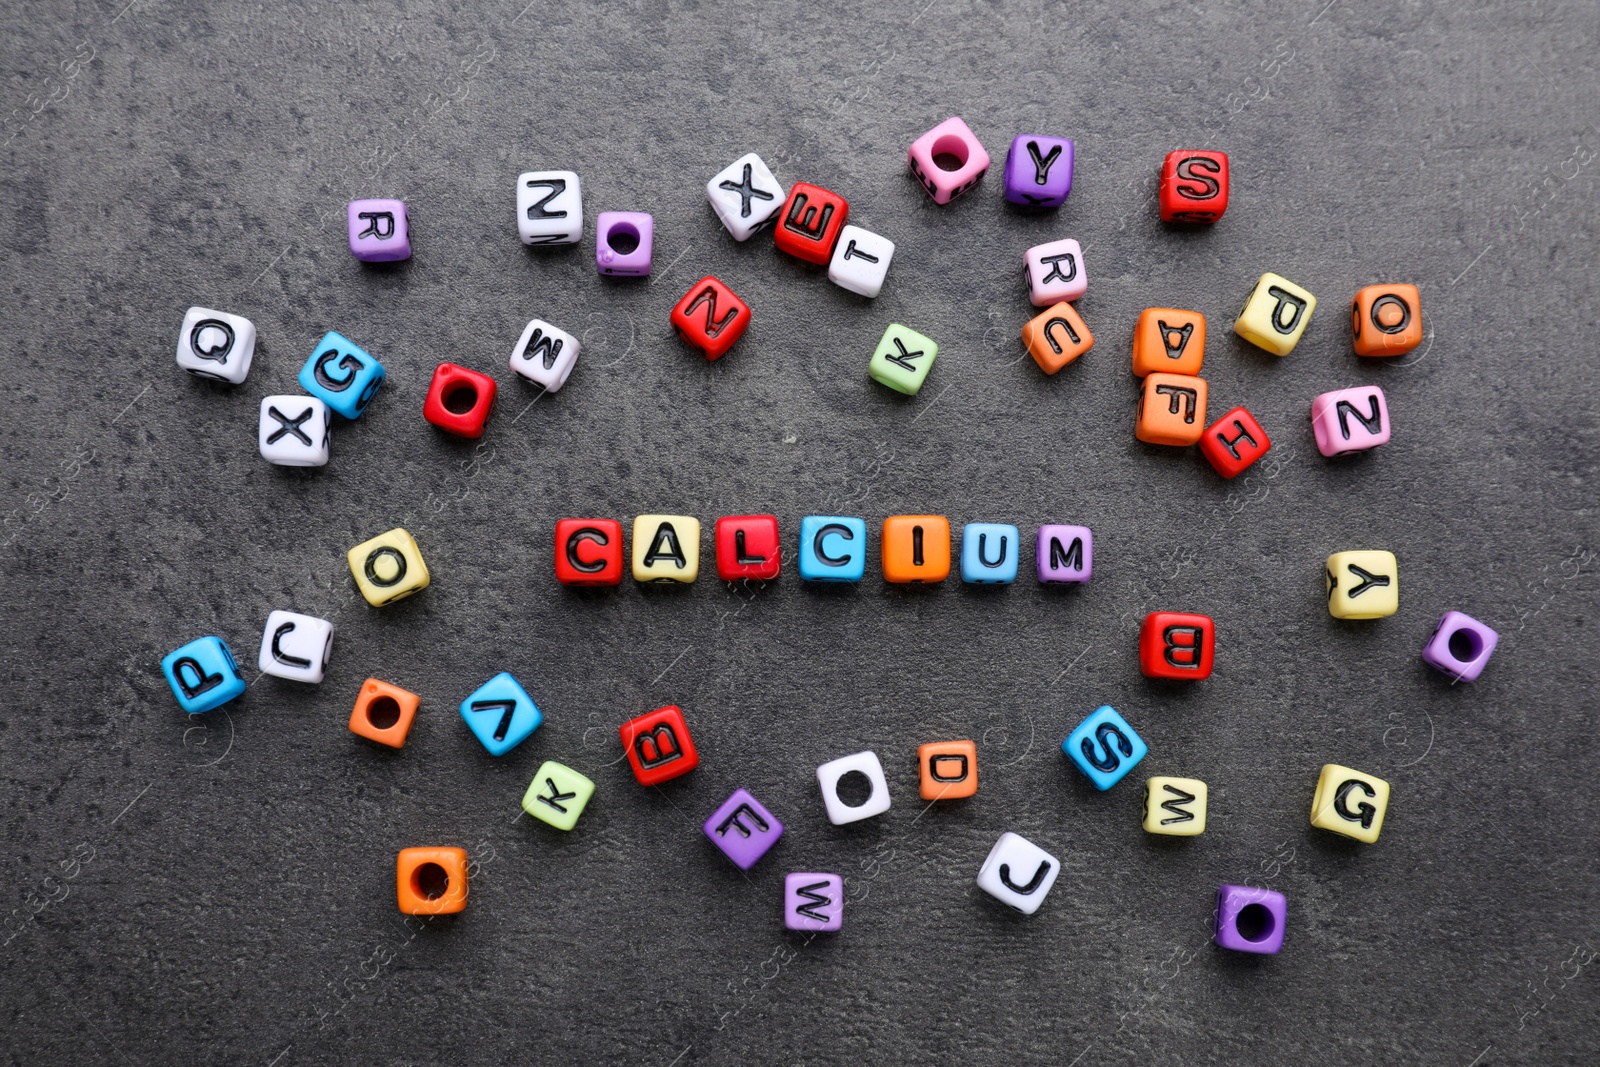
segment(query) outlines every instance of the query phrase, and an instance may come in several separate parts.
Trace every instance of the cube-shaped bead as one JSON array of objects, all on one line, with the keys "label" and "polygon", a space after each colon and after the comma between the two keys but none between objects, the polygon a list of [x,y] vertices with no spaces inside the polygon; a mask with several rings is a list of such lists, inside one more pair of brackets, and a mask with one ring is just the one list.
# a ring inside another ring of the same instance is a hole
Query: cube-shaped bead
[{"label": "cube-shaped bead", "polygon": [[938,345],[930,338],[898,323],[891,323],[882,336],[869,364],[869,376],[877,382],[906,395],[915,395],[925,382],[938,351]]},{"label": "cube-shaped bead", "polygon": [[841,929],[844,898],[843,878],[836,874],[814,873],[789,873],[785,879],[784,925],[789,930],[808,932],[835,932]]},{"label": "cube-shaped bead", "polygon": [[1397,560],[1392,552],[1380,550],[1340,551],[1329,556],[1326,566],[1326,581],[1329,612],[1335,617],[1356,620],[1373,619],[1393,615],[1398,609],[1398,587]]},{"label": "cube-shaped bead", "polygon": [[703,823],[703,832],[740,870],[748,870],[771,849],[783,833],[783,824],[746,790],[740,787]]},{"label": "cube-shaped bead", "polygon": [[1153,372],[1144,378],[1141,388],[1136,425],[1136,438],[1147,443],[1182,447],[1194,444],[1201,439],[1206,423],[1207,382],[1199,377]]},{"label": "cube-shaped bead", "polygon": [[1311,417],[1314,436],[1318,450],[1326,458],[1368,450],[1388,442],[1392,433],[1384,392],[1378,386],[1358,386],[1317,395],[1312,404]]},{"label": "cube-shaped bead", "polygon": [[356,259],[366,262],[393,262],[409,259],[412,254],[407,206],[401,200],[380,198],[351,201],[347,207],[347,226],[350,251]]},{"label": "cube-shaped bead", "polygon": [[[828,819],[834,825],[843,825],[874,817],[890,809],[891,802],[886,779],[880,760],[873,751],[864,751],[833,760],[818,767],[817,775]],[[870,787],[869,795],[858,804],[847,803],[839,794],[840,781],[851,774],[858,774],[866,779]]]},{"label": "cube-shaped bead", "polygon": [[925,801],[961,799],[974,795],[978,787],[977,753],[975,743],[969,740],[924,743],[918,747],[919,795]]},{"label": "cube-shaped bead", "polygon": [[293,395],[274,395],[262,398],[258,427],[258,449],[263,458],[276,465],[296,467],[313,467],[326,465],[330,457],[331,411],[324,402],[312,397]]},{"label": "cube-shaped bead", "polygon": [[1271,890],[1237,885],[1225,884],[1218,889],[1216,909],[1215,941],[1221,947],[1237,951],[1259,954],[1277,954],[1283,946],[1286,904],[1283,894]]},{"label": "cube-shaped bead", "polygon": [[1143,828],[1148,833],[1172,836],[1195,836],[1203,833],[1206,827],[1208,789],[1206,783],[1200,780],[1176,777],[1156,776],[1147,778]]},{"label": "cube-shaped bead", "polygon": [[654,222],[652,214],[643,212],[625,211],[601,212],[597,218],[596,259],[599,274],[607,276],[632,277],[649,276],[652,267]]},{"label": "cube-shaped bead", "polygon": [[1006,524],[982,523],[968,523],[963,530],[960,561],[962,582],[978,584],[1008,584],[1014,581],[1018,572],[1020,553],[1020,534],[1017,526]]},{"label": "cube-shaped bead", "polygon": [[1213,619],[1202,614],[1171,612],[1155,612],[1147,615],[1141,626],[1139,650],[1141,671],[1146,677],[1185,680],[1202,680],[1209,677],[1213,669],[1215,637]]},{"label": "cube-shaped bead", "polygon": [[397,895],[399,911],[409,915],[434,915],[458,913],[466,907],[468,892],[468,859],[466,851],[457,847],[417,847],[400,850],[397,859]]},{"label": "cube-shaped bead", "polygon": [[548,760],[541,764],[521,802],[524,811],[535,818],[562,831],[572,831],[595,791],[595,783],[584,775],[556,761]]},{"label": "cube-shaped bead", "polygon": [[801,522],[798,551],[798,565],[801,578],[808,581],[859,582],[864,576],[866,553],[866,525],[861,518],[833,516],[805,516]]},{"label": "cube-shaped bead", "polygon": [[1132,365],[1134,375],[1140,377],[1159,372],[1191,376],[1197,376],[1202,368],[1206,333],[1206,319],[1200,312],[1168,308],[1148,308],[1141,312],[1135,327]]},{"label": "cube-shaped bead", "polygon": [[361,415],[386,378],[385,369],[379,361],[340,334],[329,331],[319,342],[312,355],[298,375],[298,382],[307,393],[323,401],[337,414],[347,419],[355,419]]},{"label": "cube-shaped bead", "polygon": [[950,526],[947,517],[935,515],[901,515],[888,517],[883,524],[880,541],[884,579],[891,583],[939,582],[948,577],[951,561]]},{"label": "cube-shaped bead", "polygon": [[977,877],[977,885],[999,901],[1026,915],[1034,914],[1042,904],[1059,874],[1060,864],[1058,859],[1018,834],[1007,832],[1001,835],[984,860]]},{"label": "cube-shaped bead", "polygon": [[714,538],[718,577],[725,581],[748,579],[765,581],[778,578],[781,568],[781,545],[777,520],[774,515],[723,516],[715,523]]},{"label": "cube-shaped bead", "polygon": [[624,723],[618,730],[631,769],[641,785],[653,786],[686,774],[698,766],[698,754],[680,707],[668,705]]},{"label": "cube-shaped bead", "polygon": [[1424,338],[1420,309],[1420,293],[1416,286],[1408,284],[1382,284],[1363,287],[1354,296],[1351,307],[1352,337],[1355,354],[1364,357],[1385,357],[1401,355],[1414,350]]},{"label": "cube-shaped bead", "polygon": [[760,156],[752,152],[741,157],[710,179],[706,187],[708,199],[717,216],[734,239],[741,242],[746,240],[780,211],[785,201],[785,191]]},{"label": "cube-shaped bead", "polygon": [[748,304],[714,276],[708,275],[690,287],[670,313],[670,323],[683,341],[701,352],[708,361],[719,359],[738,341],[750,324],[751,312]]},{"label": "cube-shaped bead", "polygon": [[990,156],[964,121],[958,117],[952,117],[937,125],[912,142],[908,150],[909,168],[937,204],[946,204],[974,188],[990,166]]},{"label": "cube-shaped bead", "polygon": [[843,288],[869,298],[876,298],[881,291],[895,248],[894,242],[882,236],[854,225],[847,225],[841,231],[829,265],[828,276],[831,281]]},{"label": "cube-shaped bead", "polygon": [[1234,478],[1263,456],[1271,448],[1271,441],[1256,419],[1243,407],[1239,406],[1227,412],[1206,429],[1199,441],[1200,451],[1219,475],[1226,479]]},{"label": "cube-shaped bead", "polygon": [[1041,208],[1054,208],[1063,205],[1070,193],[1074,160],[1074,142],[1069,139],[1038,135],[1020,134],[1014,138],[1008,150],[1004,166],[1003,193],[1005,199],[1013,204]]},{"label": "cube-shaped bead", "polygon": [[538,318],[530,321],[521,333],[510,358],[509,366],[512,371],[526,380],[541,386],[548,392],[558,392],[566,382],[576,364],[581,346],[577,337]]},{"label": "cube-shaped bead", "polygon": [[191,641],[165,656],[161,663],[162,671],[180,707],[191,715],[210,711],[243,694],[246,688],[230,650],[219,637],[205,636]]},{"label": "cube-shaped bead", "polygon": [[1479,677],[1498,643],[1498,633],[1483,623],[1461,612],[1452,610],[1445,613],[1422,651],[1422,657],[1426,663],[1451,676],[1453,680],[1471,682]]},{"label": "cube-shaped bead", "polygon": [[570,518],[557,521],[555,532],[555,573],[560,584],[571,586],[614,586],[620,584],[623,576],[623,531],[621,523],[615,520]]},{"label": "cube-shaped bead", "polygon": [[635,518],[632,534],[632,573],[635,580],[644,583],[693,583],[698,575],[701,530],[699,521],[694,517],[678,515],[640,515]]},{"label": "cube-shaped bead", "polygon": [[1119,713],[1108,705],[1099,708],[1083,720],[1062,743],[1063,751],[1091,781],[1098,790],[1108,790],[1125,776],[1148,753],[1148,746]]},{"label": "cube-shaped bead", "polygon": [[774,232],[775,245],[779,250],[810,263],[820,265],[828,263],[836,241],[848,218],[848,201],[825,188],[798,181],[791,188]]},{"label": "cube-shaped bead", "polygon": [[1074,239],[1063,239],[1035,246],[1026,251],[1024,257],[1026,277],[1029,285],[1030,299],[1035,306],[1048,307],[1063,301],[1075,301],[1086,293],[1087,279],[1083,255],[1079,242]]},{"label": "cube-shaped bead", "polygon": [[490,754],[497,757],[505,755],[533,733],[542,723],[543,715],[529,694],[509,672],[499,672],[460,703],[459,710],[465,723]]},{"label": "cube-shaped bead", "polygon": [[369,604],[375,607],[385,606],[425,589],[430,583],[430,575],[414,537],[402,528],[395,528],[358,545],[348,552],[347,561],[358,588]]},{"label": "cube-shaped bead", "polygon": [[292,680],[319,683],[323,680],[330,655],[334,631],[334,625],[327,620],[283,610],[274,610],[268,615],[258,656],[258,669],[261,673]]},{"label": "cube-shaped bead", "polygon": [[185,314],[177,344],[176,361],[181,368],[200,377],[232,384],[242,383],[248,374],[253,358],[257,330],[252,321],[241,316],[201,307],[190,307]]},{"label": "cube-shaped bead", "polygon": [[1390,785],[1382,779],[1336,764],[1322,766],[1313,798],[1311,817],[1311,825],[1366,843],[1375,843],[1379,838],[1390,798]]},{"label": "cube-shaped bead", "polygon": [[1092,575],[1093,550],[1092,533],[1088,527],[1075,525],[1049,524],[1040,527],[1036,547],[1036,564],[1039,581],[1043,583],[1085,583]]},{"label": "cube-shaped bead", "polygon": [[1041,370],[1053,375],[1093,347],[1094,339],[1086,324],[1071,304],[1061,301],[1027,322],[1020,333],[1027,350]]},{"label": "cube-shaped bead", "polygon": [[1163,222],[1212,224],[1220,219],[1227,208],[1229,196],[1229,168],[1227,155],[1221,152],[1200,150],[1179,150],[1167,154],[1163,164],[1158,193],[1160,216]]},{"label": "cube-shaped bead", "polygon": [[1262,275],[1248,297],[1233,327],[1236,334],[1255,345],[1278,356],[1286,356],[1293,350],[1308,326],[1316,305],[1316,298],[1308,291],[1277,274],[1269,272]]},{"label": "cube-shaped bead", "polygon": [[427,422],[450,434],[470,439],[482,437],[497,394],[497,383],[492,377],[445,361],[437,366],[426,397],[423,412]]},{"label": "cube-shaped bead", "polygon": [[578,243],[582,239],[583,217],[580,180],[576,172],[555,170],[522,173],[517,180],[517,214],[519,235],[523,243],[529,245]]},{"label": "cube-shaped bead", "polygon": [[367,678],[362,686],[348,724],[351,731],[359,736],[396,749],[403,748],[420,705],[420,696],[375,678]]}]

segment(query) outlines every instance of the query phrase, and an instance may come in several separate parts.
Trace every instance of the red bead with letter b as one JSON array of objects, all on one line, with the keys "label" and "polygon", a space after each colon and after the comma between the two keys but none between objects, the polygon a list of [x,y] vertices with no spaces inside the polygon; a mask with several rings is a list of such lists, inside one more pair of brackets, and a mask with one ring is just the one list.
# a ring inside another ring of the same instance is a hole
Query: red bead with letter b
[{"label": "red bead with letter b", "polygon": [[1174,612],[1156,612],[1145,616],[1140,635],[1140,666],[1146,677],[1185,680],[1203,680],[1212,673],[1215,637],[1213,620],[1206,615]]}]

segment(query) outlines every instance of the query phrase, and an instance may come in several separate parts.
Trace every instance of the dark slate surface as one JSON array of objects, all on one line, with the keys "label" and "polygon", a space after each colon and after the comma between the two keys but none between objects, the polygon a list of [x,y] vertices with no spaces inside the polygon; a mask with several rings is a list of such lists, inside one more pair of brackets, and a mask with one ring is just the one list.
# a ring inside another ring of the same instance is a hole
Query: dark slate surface
[{"label": "dark slate surface", "polygon": [[[0,153],[4,475],[0,1033],[16,1063],[1217,1063],[1594,1063],[1599,1042],[1595,689],[1595,18],[1587,3],[1159,5],[660,5],[103,3],[15,0],[0,15],[7,144]],[[790,568],[774,587],[564,592],[550,572],[556,518],[660,511],[701,516],[772,510],[791,534],[805,513],[945,512],[954,521],[1082,521],[1097,533],[1095,578],[1085,589],[887,589],[874,574],[857,589],[803,589]],[[1129,348],[1134,317],[1151,304],[1207,313],[1213,405],[1249,404],[1275,438],[1270,464],[1229,486],[1196,455],[1134,441]],[[859,222],[899,243],[883,297],[859,300],[759,239],[735,245],[704,202],[706,177],[752,148],[780,173],[841,191]],[[332,327],[378,353],[392,377],[362,422],[336,428],[333,464],[312,473],[268,467],[254,449],[258,397],[287,390],[316,338]],[[967,200],[938,208],[905,172],[905,145],[954,112],[999,156],[1017,131],[1077,138],[1075,191],[1059,214],[1023,215],[1002,205],[996,172]],[[335,619],[335,659],[321,687],[261,679],[227,710],[189,721],[161,684],[159,656],[199,633],[219,633],[251,664],[266,613],[281,606]],[[1053,379],[1022,356],[1021,250],[1062,235],[1085,243],[1095,350]],[[464,915],[408,928],[393,903],[393,855],[404,845],[456,843],[482,864]],[[1430,340],[1413,358],[1377,365],[1352,356],[1344,308],[1357,286],[1381,279],[1421,285]],[[1144,682],[1136,668],[1137,620],[1153,608],[1209,611],[1221,632],[1215,677],[1185,689]],[[177,323],[192,302],[249,315],[262,336],[255,369],[235,390],[185,376],[172,363]],[[1174,232],[1154,218],[1155,169],[1169,148],[1229,151],[1234,201],[1215,229]],[[1397,428],[1392,445],[1348,462],[1316,456],[1306,414],[1315,393],[1364,381],[1384,386]],[[569,250],[524,250],[512,225],[514,175],[541,166],[581,172],[589,241]],[[1382,774],[1395,791],[1381,843],[1365,848],[1308,828],[1310,790],[1326,760]],[[705,761],[688,779],[647,791],[618,762],[618,722],[667,701],[686,708]],[[730,357],[709,366],[668,334],[667,310],[695,277],[713,270],[751,302],[756,322]],[[341,556],[355,542],[401,523],[416,533],[436,577],[427,593],[380,611],[358,600]],[[1377,623],[1340,624],[1323,608],[1321,563],[1331,550],[1391,548],[1401,560],[1401,612]],[[1279,958],[1227,956],[1207,941],[1213,893],[1224,880],[1266,884],[1289,895],[1289,942]],[[1137,776],[1102,796],[1062,761],[1059,739],[1099,702],[1120,707],[1153,748]],[[1271,268],[1324,301],[1299,349],[1282,361],[1239,342],[1226,328],[1255,277]],[[972,885],[985,850],[1011,829],[1061,855],[1064,873],[1034,918],[1011,915]],[[454,703],[501,668],[523,679],[549,718],[521,749],[492,760],[459,722]],[[419,416],[430,369],[444,358],[496,374],[503,400],[481,446],[441,438]],[[790,826],[777,850],[744,877],[701,838],[697,823],[737,785],[750,785]],[[815,765],[866,747],[885,757],[896,806],[868,825],[829,827],[815,789]],[[344,249],[342,203],[368,195],[403,196],[413,211],[416,259],[388,271],[362,267]],[[1212,784],[1211,830],[1195,841],[1155,841],[1138,827],[1143,772],[1195,775]],[[521,325],[536,314],[581,334],[585,352],[566,390],[542,400],[504,367]],[[658,270],[647,285],[595,277],[592,216],[608,207],[656,213]],[[1451,687],[1416,652],[1447,608],[1484,617],[1504,638],[1481,682]],[[377,751],[343,726],[360,680],[374,674],[422,693],[425,709],[404,752]],[[600,783],[592,808],[569,836],[517,817],[519,795],[541,759],[565,760]],[[849,875],[844,933],[807,942],[779,928],[782,874],[810,868]],[[979,741],[983,786],[975,800],[926,811],[915,801],[914,746],[956,736]],[[906,400],[866,380],[870,347],[891,320],[933,335],[942,349],[923,394]]]}]

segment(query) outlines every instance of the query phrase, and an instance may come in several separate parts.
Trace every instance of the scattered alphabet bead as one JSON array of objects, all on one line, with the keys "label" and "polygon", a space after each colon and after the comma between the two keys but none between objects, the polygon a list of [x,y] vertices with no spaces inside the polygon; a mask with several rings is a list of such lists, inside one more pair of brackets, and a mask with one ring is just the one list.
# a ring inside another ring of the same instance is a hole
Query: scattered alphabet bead
[{"label": "scattered alphabet bead", "polygon": [[324,402],[313,397],[290,395],[265,396],[261,401],[258,431],[258,449],[263,458],[276,465],[296,467],[313,467],[326,465],[330,457],[331,411]]},{"label": "scattered alphabet bead", "polygon": [[829,265],[828,274],[829,280],[847,290],[869,298],[876,298],[881,291],[895,248],[893,241],[858,226],[846,225],[841,231]]},{"label": "scattered alphabet bead", "polygon": [[583,229],[583,211],[579,175],[570,171],[555,170],[524,172],[517,179],[517,214],[519,237],[526,245],[575,244],[581,240]]},{"label": "scattered alphabet bead", "polygon": [[709,180],[706,187],[708,199],[718,218],[736,241],[744,242],[782,209],[786,198],[784,189],[761,158],[752,151],[741,157]]},{"label": "scattered alphabet bead", "polygon": [[1263,456],[1271,447],[1271,440],[1254,417],[1240,405],[1227,412],[1205,430],[1199,442],[1200,450],[1215,471],[1225,479],[1234,478]]},{"label": "scattered alphabet bead", "polygon": [[[874,752],[865,751],[833,760],[818,767],[817,775],[828,819],[834,825],[844,825],[873,817],[889,810],[891,802],[887,783],[880,760]],[[864,776],[870,785],[870,794],[860,804],[849,804],[838,794],[841,780],[852,773]]]},{"label": "scattered alphabet bead", "polygon": [[1065,301],[1075,301],[1085,295],[1087,284],[1086,269],[1080,244],[1076,239],[1064,239],[1031,247],[1025,253],[1024,260],[1031,301],[1035,306],[1046,307]]},{"label": "scattered alphabet bead", "polygon": [[1065,203],[1071,188],[1074,159],[1074,142],[1070,139],[1027,134],[1020,134],[1013,139],[1005,160],[1003,183],[1003,197],[1011,203],[1036,208],[1055,208]]},{"label": "scattered alphabet bead", "polygon": [[1386,357],[1402,355],[1415,349],[1423,339],[1419,289],[1411,284],[1384,284],[1362,287],[1354,296],[1351,309],[1353,347],[1356,355],[1364,357]]},{"label": "scattered alphabet bead", "polygon": [[726,354],[745,332],[752,320],[749,305],[713,275],[707,275],[692,286],[670,313],[670,323],[683,341],[701,352],[708,361],[714,361]]},{"label": "scattered alphabet bead", "polygon": [[1397,560],[1392,552],[1380,550],[1337,551],[1329,557],[1326,564],[1326,583],[1329,612],[1335,617],[1353,620],[1375,619],[1392,615],[1398,610],[1398,587]]},{"label": "scattered alphabet bead", "polygon": [[529,815],[559,830],[572,831],[595,791],[595,783],[584,775],[556,761],[546,760],[540,766],[523,798],[521,806]]},{"label": "scattered alphabet bead", "polygon": [[936,515],[902,515],[888,517],[883,524],[881,536],[882,564],[885,582],[896,583],[941,582],[949,576],[951,562],[951,539],[948,518]]},{"label": "scattered alphabet bead", "polygon": [[350,202],[347,207],[347,226],[350,251],[357,260],[374,263],[394,262],[409,259],[412,254],[407,205],[402,201],[393,199],[363,199]]},{"label": "scattered alphabet bead", "polygon": [[385,606],[425,589],[430,583],[430,575],[417,544],[411,534],[402,528],[395,528],[352,548],[347,555],[347,561],[358,588],[366,601],[374,607]]},{"label": "scattered alphabet bead", "polygon": [[580,352],[580,342],[575,336],[541,319],[535,318],[529,322],[520,335],[509,361],[510,369],[525,380],[544,387],[547,392],[557,392],[563,387],[575,366]]},{"label": "scattered alphabet bead", "polygon": [[748,870],[771,849],[783,833],[783,824],[746,790],[740,787],[703,823],[703,832],[740,870]]},{"label": "scattered alphabet bead", "polygon": [[459,913],[466,907],[468,892],[468,858],[465,850],[457,847],[416,847],[400,850],[397,859],[397,894],[399,911],[409,915],[435,915]]},{"label": "scattered alphabet bead", "polygon": [[257,330],[252,321],[242,316],[200,307],[190,307],[184,317],[177,346],[176,360],[179,367],[199,377],[232,384],[241,384],[248,375],[253,358]]},{"label": "scattered alphabet bead", "polygon": [[570,518],[557,521],[555,532],[555,570],[559,583],[571,586],[615,586],[621,583],[623,575],[623,531],[621,523],[615,520]]},{"label": "scattered alphabet bead", "polygon": [[453,435],[469,439],[481,439],[497,394],[497,383],[492,377],[445,361],[437,366],[424,403],[424,419],[435,427]]},{"label": "scattered alphabet bead", "polygon": [[632,534],[632,574],[636,582],[662,584],[693,583],[698,575],[701,527],[697,518],[680,515],[640,515],[635,518]]},{"label": "scattered alphabet bead", "polygon": [[861,518],[833,516],[806,516],[801,521],[798,551],[798,565],[801,578],[807,581],[832,582],[860,582],[864,576],[866,555],[866,525]]},{"label": "scattered alphabet bead", "polygon": [[1422,651],[1422,657],[1427,664],[1451,676],[1453,680],[1471,682],[1479,677],[1498,643],[1498,633],[1483,623],[1461,612],[1452,610],[1445,613]]},{"label": "scattered alphabet bead", "polygon": [[1200,312],[1168,308],[1148,308],[1141,312],[1135,327],[1133,347],[1133,374],[1140,377],[1159,372],[1197,377],[1203,364],[1206,333],[1206,319]]},{"label": "scattered alphabet bead", "polygon": [[1385,395],[1378,386],[1359,386],[1320,394],[1312,403],[1311,416],[1314,435],[1318,450],[1324,457],[1334,457],[1372,449],[1389,441],[1392,433]]},{"label": "scattered alphabet bead", "polygon": [[1171,836],[1194,836],[1202,834],[1206,827],[1208,789],[1206,783],[1197,779],[1157,776],[1147,778],[1143,828],[1148,833]]},{"label": "scattered alphabet bead", "polygon": [[1216,906],[1215,942],[1221,947],[1237,951],[1259,954],[1278,954],[1283,946],[1286,909],[1286,900],[1283,894],[1272,890],[1228,884],[1219,887]]},{"label": "scattered alphabet bead", "polygon": [[1375,843],[1379,838],[1390,797],[1390,785],[1382,779],[1337,764],[1327,764],[1322,767],[1312,802],[1311,825],[1365,843]]},{"label": "scattered alphabet bead", "polygon": [[877,382],[906,395],[915,395],[925,382],[938,351],[938,344],[928,337],[898,323],[891,323],[881,338],[869,364],[869,376]]},{"label": "scattered alphabet bead", "polygon": [[775,245],[779,250],[809,263],[820,265],[828,263],[839,234],[847,222],[849,207],[845,199],[824,188],[803,182],[796,182],[791,188],[774,232]]},{"label": "scattered alphabet bead", "polygon": [[971,190],[988,170],[991,162],[990,156],[965,122],[959,117],[951,117],[928,131],[914,141],[908,149],[908,162],[912,172],[937,204],[947,204]]},{"label": "scattered alphabet bead", "polygon": [[1092,534],[1088,526],[1049,524],[1040,527],[1036,548],[1036,564],[1039,581],[1043,583],[1085,583],[1092,575],[1093,551]]},{"label": "scattered alphabet bead", "polygon": [[347,419],[356,419],[362,414],[385,379],[387,373],[380,362],[339,333],[329,331],[321,340],[298,376],[299,383],[306,392],[326,403],[334,412]]},{"label": "scattered alphabet bead", "polygon": [[962,582],[976,584],[1008,584],[1014,581],[1018,573],[1020,552],[1020,534],[1017,526],[1006,524],[982,523],[968,523],[963,530],[960,561]]},{"label": "scattered alphabet bead", "polygon": [[1152,373],[1145,377],[1142,384],[1136,426],[1136,438],[1147,443],[1180,447],[1194,444],[1200,440],[1205,428],[1207,393],[1207,383],[1203,378],[1165,373]]},{"label": "scattered alphabet bead", "polygon": [[1062,743],[1063,751],[1100,791],[1109,790],[1148,754],[1148,746],[1120,714],[1108,705],[1103,705],[1083,720]]},{"label": "scattered alphabet bead", "polygon": [[246,687],[229,648],[219,637],[204,636],[187,643],[163,658],[160,667],[180,707],[191,715],[211,711],[243,694]]},{"label": "scattered alphabet bead", "polygon": [[1168,153],[1163,163],[1158,194],[1160,217],[1163,222],[1211,224],[1219,220],[1227,209],[1229,197],[1229,167],[1227,154],[1221,152],[1200,150],[1179,150]]},{"label": "scattered alphabet bead", "polygon": [[1061,301],[1024,324],[1021,335],[1025,347],[1041,370],[1048,374],[1054,374],[1086,352],[1093,346],[1094,339],[1086,324],[1071,304]]},{"label": "scattered alphabet bead", "polygon": [[786,929],[805,932],[835,932],[841,929],[844,900],[843,878],[836,874],[808,873],[789,873],[785,879],[784,921]]},{"label": "scattered alphabet bead", "polygon": [[420,705],[420,699],[418,695],[375,678],[367,678],[363,684],[352,711],[348,726],[352,732],[366,739],[397,749],[404,746]]},{"label": "scattered alphabet bead", "polygon": [[635,777],[642,786],[653,786],[688,773],[698,766],[699,757],[680,707],[668,705],[622,724],[619,731],[626,756]]},{"label": "scattered alphabet bead", "polygon": [[258,657],[258,669],[261,673],[292,680],[314,683],[322,682],[331,652],[334,629],[332,622],[315,617],[282,610],[274,610],[268,616]]},{"label": "scattered alphabet bead", "polygon": [[654,224],[652,215],[644,212],[625,211],[601,212],[597,218],[596,267],[601,275],[623,277],[644,277],[650,274],[652,265]]},{"label": "scattered alphabet bead", "polygon": [[781,546],[777,517],[769,515],[726,516],[718,519],[713,529],[718,577],[725,581],[750,580],[770,580],[778,577],[782,565]]},{"label": "scattered alphabet bead", "polygon": [[1316,298],[1308,291],[1279,275],[1269,272],[1263,274],[1250,294],[1234,325],[1235,333],[1255,345],[1278,356],[1286,356],[1292,351],[1306,330],[1316,306]]},{"label": "scattered alphabet bead", "polygon": [[919,796],[925,801],[962,799],[975,795],[978,788],[977,752],[975,743],[969,740],[926,743],[918,747],[919,779]]},{"label": "scattered alphabet bead", "polygon": [[503,671],[491,678],[460,703],[459,710],[462,718],[473,734],[490,754],[497,757],[505,755],[529,736],[542,724],[543,714],[531,697],[513,675]]},{"label": "scattered alphabet bead", "polygon": [[976,880],[979,887],[1001,902],[1026,915],[1033,915],[1044,902],[1060,871],[1060,863],[1057,858],[1018,834],[1007,832],[1001,835],[984,860]]},{"label": "scattered alphabet bead", "polygon": [[1147,615],[1141,626],[1139,650],[1141,671],[1146,677],[1198,681],[1209,677],[1213,669],[1215,637],[1213,620],[1206,615],[1174,612],[1155,612]]}]

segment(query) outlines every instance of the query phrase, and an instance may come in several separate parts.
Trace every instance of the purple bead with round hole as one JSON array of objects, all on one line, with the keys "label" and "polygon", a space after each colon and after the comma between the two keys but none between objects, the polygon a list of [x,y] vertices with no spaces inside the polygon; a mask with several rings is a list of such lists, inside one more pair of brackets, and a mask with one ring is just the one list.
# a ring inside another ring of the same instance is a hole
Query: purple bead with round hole
[{"label": "purple bead with round hole", "polygon": [[1283,946],[1286,908],[1286,899],[1283,894],[1271,890],[1228,884],[1219,887],[1217,898],[1215,940],[1219,946],[1237,951],[1260,954],[1278,954]]},{"label": "purple bead with round hole", "polygon": [[1426,663],[1458,681],[1474,681],[1479,677],[1498,643],[1498,633],[1487,625],[1461,612],[1452,610],[1445,613],[1422,651],[1422,657]]},{"label": "purple bead with round hole", "polygon": [[412,254],[407,206],[403,201],[392,199],[362,199],[349,202],[347,206],[347,227],[350,250],[356,259],[366,262],[391,262],[409,259]]},{"label": "purple bead with round hole", "polygon": [[1014,204],[1038,208],[1055,208],[1065,203],[1071,188],[1074,159],[1074,142],[1069,139],[1026,134],[1015,137],[1006,156],[1003,181],[1004,199]]},{"label": "purple bead with round hole", "polygon": [[602,275],[624,277],[645,277],[651,273],[653,246],[653,216],[649,213],[621,211],[600,213],[597,219],[597,270]]}]

